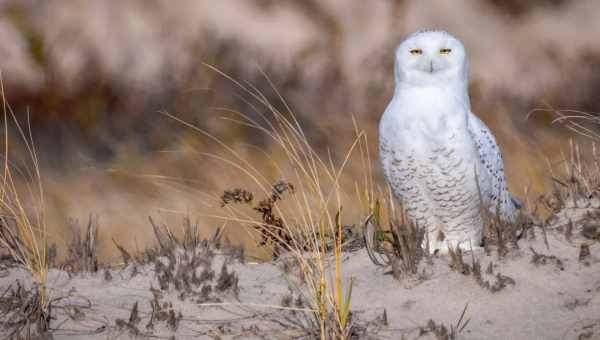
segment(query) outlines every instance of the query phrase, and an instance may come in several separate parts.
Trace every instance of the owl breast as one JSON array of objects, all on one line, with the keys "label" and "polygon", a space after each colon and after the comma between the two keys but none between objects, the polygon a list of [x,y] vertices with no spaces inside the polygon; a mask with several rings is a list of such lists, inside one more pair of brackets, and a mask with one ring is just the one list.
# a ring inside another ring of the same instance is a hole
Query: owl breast
[{"label": "owl breast", "polygon": [[[483,225],[476,173],[476,160],[474,146],[469,144],[464,138],[460,138],[460,131],[452,131],[452,133],[434,138],[420,138],[413,133],[411,141],[395,136],[380,136],[380,153],[385,175],[395,196],[402,201],[408,217],[420,226],[425,227],[430,238],[436,239],[430,241],[432,247],[436,247],[433,241],[454,240],[458,242],[470,241],[479,244],[481,240]],[[468,135],[465,130],[464,135]]]}]

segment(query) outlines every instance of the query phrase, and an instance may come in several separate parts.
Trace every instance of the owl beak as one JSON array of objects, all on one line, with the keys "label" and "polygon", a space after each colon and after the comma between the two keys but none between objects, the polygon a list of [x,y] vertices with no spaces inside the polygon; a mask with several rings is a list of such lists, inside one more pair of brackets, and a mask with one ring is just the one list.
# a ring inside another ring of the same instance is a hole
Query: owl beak
[{"label": "owl beak", "polygon": [[433,61],[430,61],[430,71],[429,69],[430,73],[433,73],[434,72]]}]

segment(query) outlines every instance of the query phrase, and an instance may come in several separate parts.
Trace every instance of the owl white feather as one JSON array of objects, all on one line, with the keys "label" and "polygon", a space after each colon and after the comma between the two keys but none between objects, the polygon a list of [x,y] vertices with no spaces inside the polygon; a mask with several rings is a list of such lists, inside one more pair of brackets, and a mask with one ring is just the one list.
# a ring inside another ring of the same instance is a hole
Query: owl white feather
[{"label": "owl white feather", "polygon": [[461,41],[444,31],[421,31],[412,34],[400,44],[395,53],[395,92],[380,122],[380,157],[386,178],[395,196],[403,203],[409,218],[420,226],[426,228],[429,250],[433,253],[439,251],[443,253],[457,246],[467,250],[481,246],[484,224],[483,208],[507,221],[515,221],[519,202],[508,192],[501,153],[493,135],[487,126],[471,112],[468,90],[468,59],[465,48]]}]

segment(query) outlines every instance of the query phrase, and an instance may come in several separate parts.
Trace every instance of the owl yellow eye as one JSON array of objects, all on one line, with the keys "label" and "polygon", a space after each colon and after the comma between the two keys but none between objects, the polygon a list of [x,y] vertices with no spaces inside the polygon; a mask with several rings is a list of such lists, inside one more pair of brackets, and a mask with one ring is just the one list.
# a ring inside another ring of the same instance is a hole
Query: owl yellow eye
[{"label": "owl yellow eye", "polygon": [[411,49],[410,52],[413,55],[420,55],[424,52],[420,49]]},{"label": "owl yellow eye", "polygon": [[445,55],[449,54],[452,50],[448,48],[442,48],[444,49],[440,49],[440,54]]}]

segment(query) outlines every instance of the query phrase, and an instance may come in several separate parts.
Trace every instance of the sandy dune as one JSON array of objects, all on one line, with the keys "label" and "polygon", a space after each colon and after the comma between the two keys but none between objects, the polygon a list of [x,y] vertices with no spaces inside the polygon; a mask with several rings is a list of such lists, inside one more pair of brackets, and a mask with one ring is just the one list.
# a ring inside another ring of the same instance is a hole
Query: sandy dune
[{"label": "sandy dune", "polygon": [[[471,275],[465,275],[452,270],[449,256],[434,257],[430,263],[421,262],[422,274],[420,279],[397,281],[386,269],[373,265],[364,249],[344,254],[345,276],[352,276],[354,281],[352,297],[353,321],[358,338],[377,339],[436,339],[436,335],[427,332],[430,318],[437,325],[456,325],[467,303],[467,309],[461,325],[466,325],[458,335],[458,339],[600,339],[600,246],[592,244],[590,256],[580,261],[578,247],[565,239],[564,234],[557,231],[548,231],[549,251],[545,245],[541,231],[537,230],[535,240],[529,236],[519,240],[519,248],[502,259],[480,252],[464,254],[465,263],[469,265],[475,259],[480,261],[484,279],[493,286],[501,276],[505,286],[496,292],[481,287]],[[209,253],[199,252],[199,257],[206,256],[212,259],[198,266],[198,277],[205,268],[214,273],[189,289],[178,287],[159,278],[166,268],[151,264],[72,275],[57,269],[51,270],[48,280],[52,298],[62,298],[53,305],[51,326],[55,339],[123,339],[139,337],[190,339],[273,339],[310,338],[310,314],[301,310],[293,311],[279,306],[303,309],[298,300],[297,278],[292,270],[283,271],[285,259],[270,263],[245,263],[214,249]],[[30,276],[24,269],[13,267],[0,272],[0,291],[5,292],[18,281],[31,283]],[[185,252],[179,252],[176,266],[186,261]],[[230,280],[224,280],[222,270],[225,262],[228,275]],[[538,256],[536,265],[531,247],[538,254],[556,257]],[[157,261],[168,265],[169,259],[159,257]],[[212,286],[209,292],[197,287]],[[137,302],[138,313],[132,313],[132,309]]]}]

